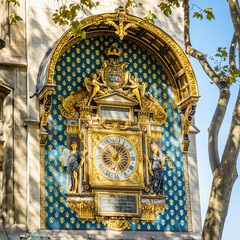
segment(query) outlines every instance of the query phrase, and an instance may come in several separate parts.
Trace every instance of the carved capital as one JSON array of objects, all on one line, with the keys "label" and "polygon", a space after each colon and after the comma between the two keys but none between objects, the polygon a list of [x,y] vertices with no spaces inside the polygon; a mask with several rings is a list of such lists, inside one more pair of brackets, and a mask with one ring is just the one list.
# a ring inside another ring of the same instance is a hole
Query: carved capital
[{"label": "carved capital", "polygon": [[52,104],[52,91],[47,91],[44,96],[43,105],[43,107],[41,115],[41,126],[45,126],[47,125],[47,121],[49,116]]},{"label": "carved capital", "polygon": [[80,219],[93,219],[94,217],[94,202],[92,201],[81,201],[77,202],[73,201],[67,201],[67,205],[69,206],[71,210],[75,211],[77,213],[77,217]]},{"label": "carved capital", "polygon": [[141,205],[142,210],[142,214],[141,221],[153,222],[154,223],[156,222],[155,219],[156,216],[164,211],[166,204],[160,203],[142,203],[142,207]]}]

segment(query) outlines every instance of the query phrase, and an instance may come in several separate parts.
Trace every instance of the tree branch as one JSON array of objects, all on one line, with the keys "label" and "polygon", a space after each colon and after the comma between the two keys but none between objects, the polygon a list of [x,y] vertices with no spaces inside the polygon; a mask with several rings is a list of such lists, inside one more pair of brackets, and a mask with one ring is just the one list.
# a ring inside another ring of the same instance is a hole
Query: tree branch
[{"label": "tree branch", "polygon": [[237,40],[239,44],[240,38],[240,8],[238,0],[228,0],[232,20],[235,31],[235,35],[237,39]]},{"label": "tree branch", "polygon": [[215,170],[214,175],[208,209],[203,228],[202,239],[221,239],[224,225],[225,221],[228,211],[229,203],[232,191],[233,186],[238,176],[237,169],[237,159],[239,154],[240,146],[240,88],[236,103],[234,108],[231,125],[228,137],[225,147],[221,162],[218,168]]},{"label": "tree branch", "polygon": [[220,88],[221,88],[221,85],[220,80],[216,73],[215,72],[211,67],[203,53],[202,53],[194,48],[192,46],[190,39],[189,26],[190,28],[189,13],[189,0],[184,0],[183,4],[184,8],[184,37],[185,43],[186,53],[195,58],[199,61],[202,67],[205,72],[214,83]]},{"label": "tree branch", "polygon": [[198,60],[202,67],[205,72],[209,77],[216,85],[220,89],[220,94],[214,115],[211,122],[209,129],[209,141],[208,145],[209,151],[209,159],[212,170],[213,173],[220,163],[218,149],[218,136],[220,128],[226,112],[226,110],[230,96],[229,86],[219,78],[208,62],[205,56],[200,52],[192,47],[190,39],[189,26],[190,28],[189,13],[189,0],[184,0],[184,36],[186,51],[186,53]]},{"label": "tree branch", "polygon": [[208,141],[208,147],[209,157],[211,168],[213,173],[219,165],[220,161],[219,159],[218,144],[218,136],[221,125],[225,115],[230,96],[229,86],[224,87],[226,88],[221,88],[219,97],[217,105],[211,122],[208,130],[209,134]]},{"label": "tree branch", "polygon": [[232,41],[230,46],[229,55],[229,65],[232,70],[236,70],[236,57],[235,53],[237,44],[237,39],[235,33],[233,35]]},{"label": "tree branch", "polygon": [[[236,103],[233,112],[231,125],[227,141],[223,154],[222,159],[222,164],[226,167],[228,168],[230,176],[233,173],[231,172],[234,168],[235,167],[236,169],[236,164],[238,156],[240,149],[240,87]],[[229,161],[224,161],[225,158],[225,160],[227,159]]]},{"label": "tree branch", "polygon": [[237,40],[239,48],[238,54],[239,56],[239,66],[240,64],[240,8],[238,0],[228,0],[232,20],[235,32],[235,36]]}]

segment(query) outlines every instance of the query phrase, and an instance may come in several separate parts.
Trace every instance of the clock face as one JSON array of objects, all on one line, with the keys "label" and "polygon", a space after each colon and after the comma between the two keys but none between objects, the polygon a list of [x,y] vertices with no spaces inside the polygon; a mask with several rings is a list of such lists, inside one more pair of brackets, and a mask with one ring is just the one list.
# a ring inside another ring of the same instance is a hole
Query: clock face
[{"label": "clock face", "polygon": [[108,137],[103,139],[97,146],[95,152],[95,163],[97,167],[103,175],[113,180],[120,180],[128,177],[134,172],[136,165],[137,160],[136,153],[131,143],[129,143],[125,138],[119,137],[113,136],[115,137]]}]

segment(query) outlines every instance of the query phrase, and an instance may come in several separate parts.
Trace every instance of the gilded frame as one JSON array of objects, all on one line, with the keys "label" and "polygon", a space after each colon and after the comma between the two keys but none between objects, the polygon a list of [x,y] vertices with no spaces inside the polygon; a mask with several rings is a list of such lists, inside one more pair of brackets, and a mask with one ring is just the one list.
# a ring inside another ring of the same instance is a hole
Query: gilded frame
[{"label": "gilded frame", "polygon": [[[138,188],[140,187],[144,187],[144,183],[143,162],[142,139],[142,132],[126,131],[119,131],[111,130],[107,132],[105,129],[96,129],[90,128],[88,136],[88,143],[90,156],[89,157],[89,177],[91,174],[92,178],[89,178],[89,184],[95,186],[100,185],[98,186],[104,185],[115,186],[117,185],[122,187],[129,186]],[[129,139],[127,139],[132,145],[137,155],[137,165],[133,173],[123,181],[115,180],[111,180],[104,176],[102,174],[100,171],[95,165],[93,158],[97,144],[106,137],[115,136],[119,136],[126,139],[126,135],[130,137],[136,141],[132,141]]]},{"label": "gilded frame", "polygon": [[[124,216],[139,217],[141,212],[140,208],[141,206],[141,194],[140,190],[139,192],[133,191],[135,192],[127,191],[123,192],[125,193],[120,193],[113,190],[103,191],[99,191],[95,190],[95,209],[96,215],[103,216]],[[136,213],[129,212],[125,213],[121,212],[100,212],[100,195],[110,195],[129,196],[135,196],[136,198]],[[97,205],[97,210],[96,208]]]},{"label": "gilded frame", "polygon": [[[98,107],[98,115],[99,119],[106,120],[127,121],[133,121],[133,109],[132,107],[124,106],[119,106],[121,105],[116,106],[112,105],[112,106],[104,104],[100,104]],[[118,118],[102,117],[101,114],[101,109],[102,105],[103,107],[116,108],[124,108],[129,109],[129,118],[123,119],[125,118],[118,119],[120,118]]]}]

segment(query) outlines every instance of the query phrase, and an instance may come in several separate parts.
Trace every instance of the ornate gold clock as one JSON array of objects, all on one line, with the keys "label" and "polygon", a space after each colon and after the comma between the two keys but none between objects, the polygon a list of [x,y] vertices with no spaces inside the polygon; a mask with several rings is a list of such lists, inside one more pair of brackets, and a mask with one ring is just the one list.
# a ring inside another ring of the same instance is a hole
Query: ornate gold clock
[{"label": "ornate gold clock", "polygon": [[[165,199],[162,187],[160,193],[153,188],[152,179],[158,173],[158,182],[163,179],[159,170],[161,165],[155,165],[161,161],[160,147],[161,137],[161,126],[166,120],[167,114],[162,106],[155,100],[145,94],[145,84],[140,84],[138,79],[131,77],[129,72],[125,71],[125,63],[120,64],[118,58],[121,52],[114,43],[106,52],[109,59],[103,62],[103,65],[98,74],[91,74],[89,79],[85,79],[86,88],[63,99],[60,108],[62,115],[67,118],[67,132],[70,138],[79,138],[84,160],[78,175],[79,184],[75,192],[66,194],[68,204],[72,210],[77,211],[79,219],[91,219],[95,218],[115,230],[123,230],[130,221],[155,221],[155,216],[165,208]],[[122,223],[124,227],[119,227]],[[113,221],[116,225],[112,226]]]},{"label": "ornate gold clock", "polygon": [[88,141],[89,145],[89,149],[92,153],[91,159],[89,162],[89,184],[94,187],[98,186],[98,188],[102,186],[109,185],[116,185],[124,187],[128,186],[133,187],[144,187],[143,171],[142,150],[142,132],[124,131],[108,130],[108,131],[101,129],[89,129]]},{"label": "ornate gold clock", "polygon": [[134,148],[130,142],[126,139],[122,137],[118,136],[110,136],[103,139],[97,146],[95,150],[95,155],[94,159],[97,167],[104,176],[110,179],[115,180],[121,180],[126,178],[130,176],[134,171],[136,167],[137,159],[136,152]]}]

